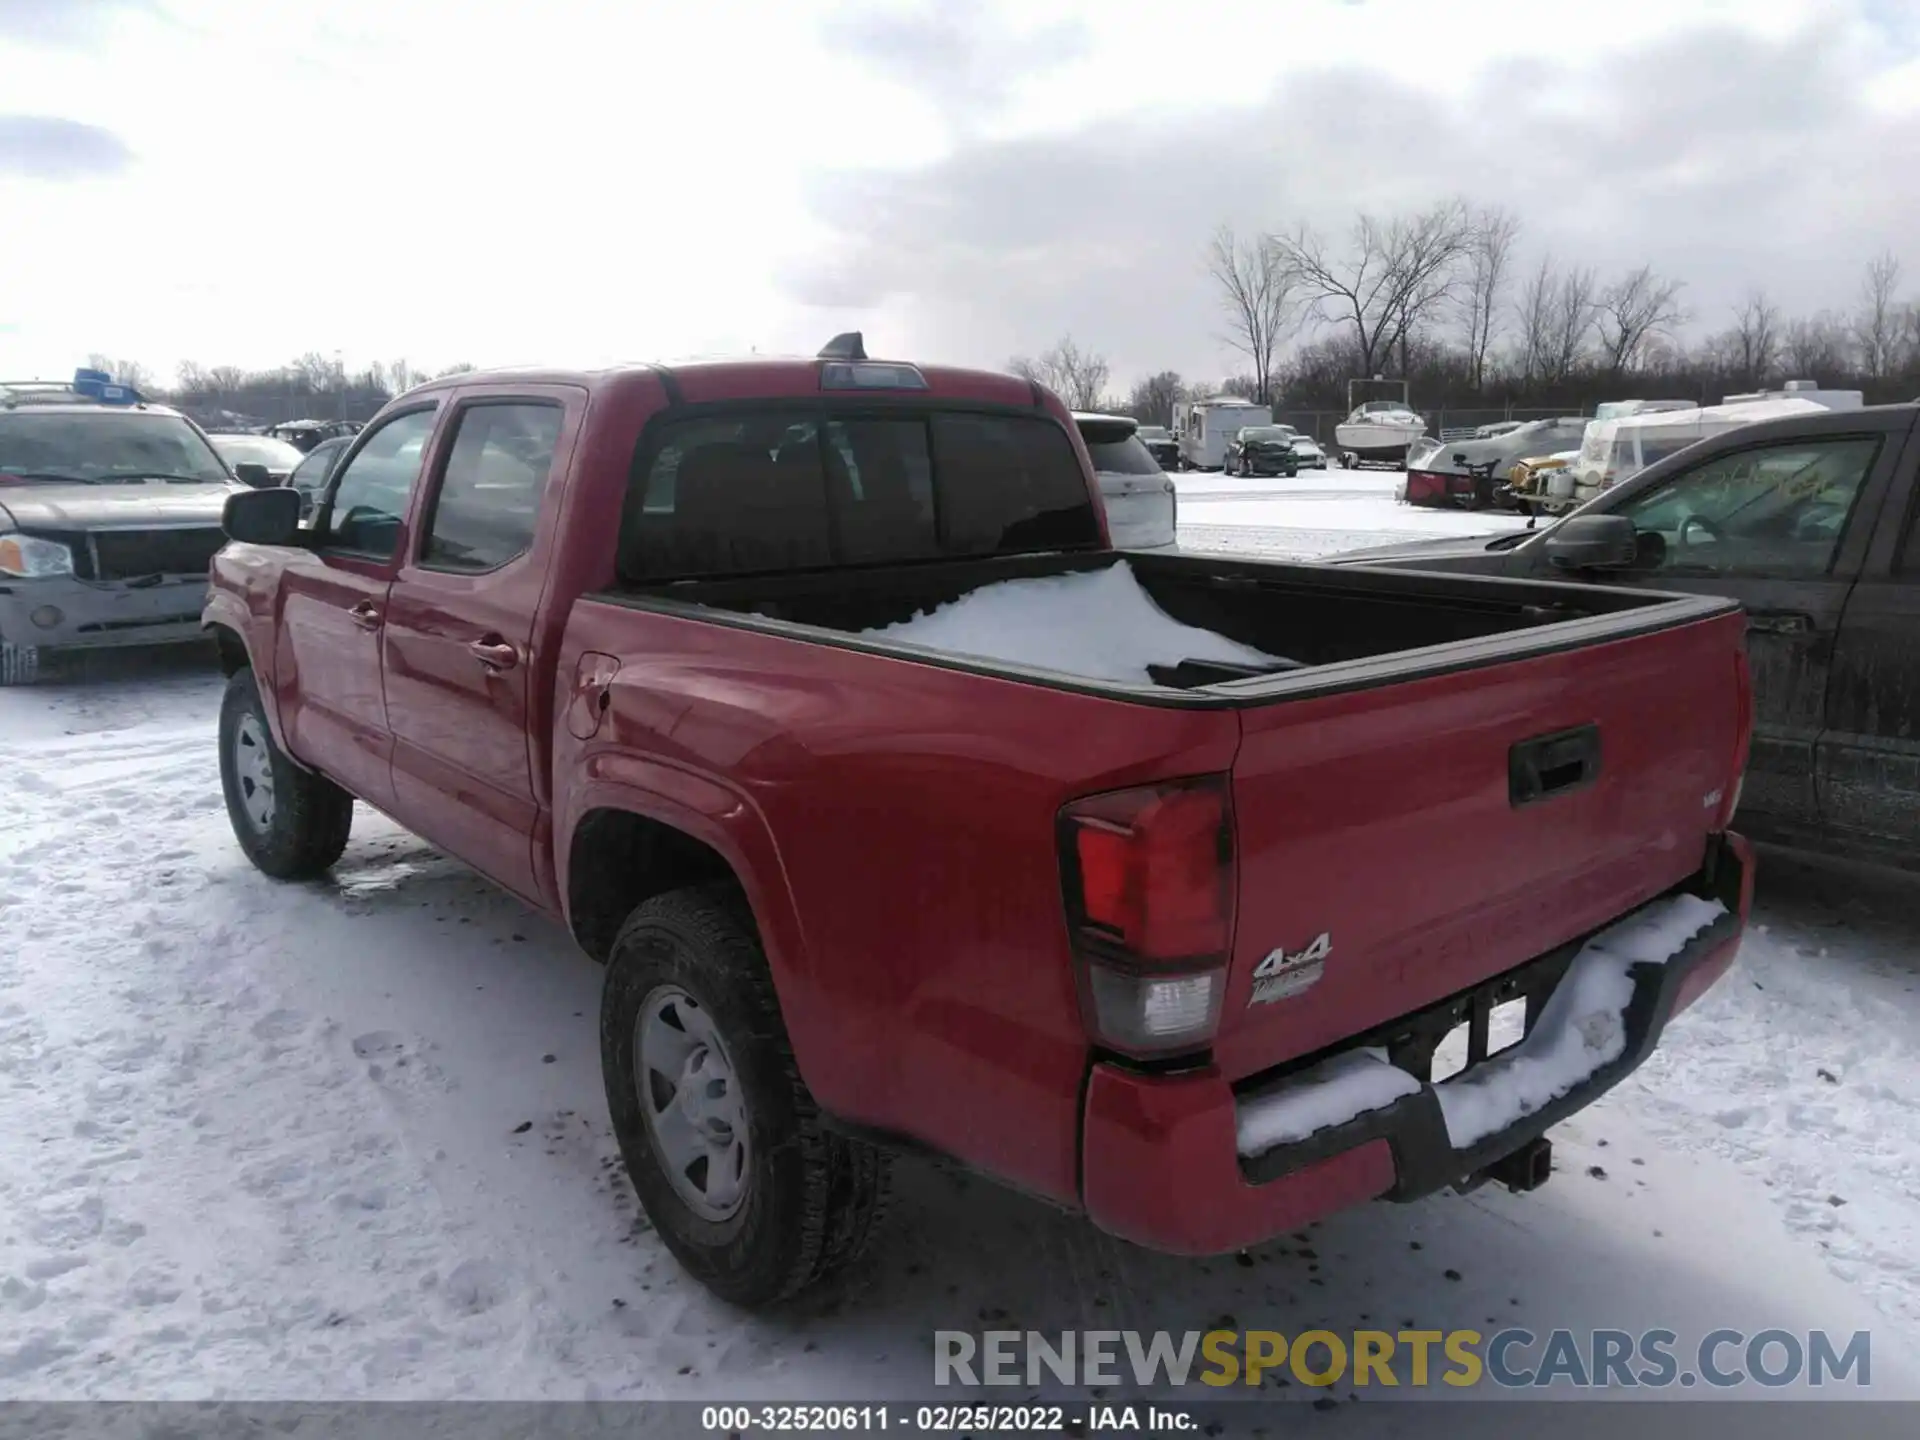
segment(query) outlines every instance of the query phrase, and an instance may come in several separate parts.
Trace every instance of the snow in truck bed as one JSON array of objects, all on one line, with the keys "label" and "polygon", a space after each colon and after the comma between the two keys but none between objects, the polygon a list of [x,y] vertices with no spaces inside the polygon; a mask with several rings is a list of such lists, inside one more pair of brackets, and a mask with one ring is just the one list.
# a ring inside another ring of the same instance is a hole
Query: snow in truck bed
[{"label": "snow in truck bed", "polygon": [[861,632],[863,636],[907,643],[947,653],[1018,664],[1089,678],[1136,684],[1153,684],[1147,667],[1196,660],[1264,667],[1291,663],[1167,615],[1146,592],[1124,559],[1101,571],[995,582],[905,621]]}]

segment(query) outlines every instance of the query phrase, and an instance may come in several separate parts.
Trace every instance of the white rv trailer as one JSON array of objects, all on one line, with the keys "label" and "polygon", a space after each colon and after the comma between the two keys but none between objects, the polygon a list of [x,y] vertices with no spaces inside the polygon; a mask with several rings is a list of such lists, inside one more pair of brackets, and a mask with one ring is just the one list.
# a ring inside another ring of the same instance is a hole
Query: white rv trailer
[{"label": "white rv trailer", "polygon": [[1650,410],[1613,420],[1589,422],[1577,461],[1548,475],[1540,507],[1552,513],[1568,511],[1651,465],[1700,440],[1761,421],[1835,408],[1796,395],[1674,410]]},{"label": "white rv trailer", "polygon": [[1272,407],[1236,397],[1217,396],[1209,399],[1177,402],[1174,408],[1172,428],[1178,443],[1179,464],[1185,469],[1217,470],[1223,467],[1228,446],[1241,428],[1273,424]]}]

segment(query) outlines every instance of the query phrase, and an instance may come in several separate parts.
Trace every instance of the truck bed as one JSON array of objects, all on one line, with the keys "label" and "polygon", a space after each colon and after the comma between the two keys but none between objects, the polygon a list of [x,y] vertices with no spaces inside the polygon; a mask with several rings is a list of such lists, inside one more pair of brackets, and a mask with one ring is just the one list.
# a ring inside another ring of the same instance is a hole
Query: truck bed
[{"label": "truck bed", "polygon": [[[1441,673],[1618,639],[1730,612],[1731,602],[1624,589],[1514,581],[1477,576],[1271,563],[1210,555],[1054,554],[682,583],[595,597],[713,621],[1147,703],[1236,708]],[[963,608],[979,613],[966,624],[928,624],[957,618]],[[983,605],[998,589],[1009,604]]]}]

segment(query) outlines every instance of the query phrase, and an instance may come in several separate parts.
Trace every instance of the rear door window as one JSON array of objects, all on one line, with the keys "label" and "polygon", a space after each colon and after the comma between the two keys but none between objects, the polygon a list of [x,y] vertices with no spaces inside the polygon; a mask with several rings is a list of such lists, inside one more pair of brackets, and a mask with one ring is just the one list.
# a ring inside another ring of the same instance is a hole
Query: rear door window
[{"label": "rear door window", "polygon": [[528,551],[534,534],[540,496],[552,464],[564,412],[559,405],[545,401],[486,402],[475,403],[461,412],[453,444],[427,526],[422,564],[429,568],[481,572],[502,566]]},{"label": "rear door window", "polygon": [[671,423],[642,458],[623,518],[619,568],[622,578],[632,583],[1095,546],[1100,544],[1099,522],[1073,447],[1057,423],[1036,417],[955,412],[860,414],[767,411],[698,418]]}]

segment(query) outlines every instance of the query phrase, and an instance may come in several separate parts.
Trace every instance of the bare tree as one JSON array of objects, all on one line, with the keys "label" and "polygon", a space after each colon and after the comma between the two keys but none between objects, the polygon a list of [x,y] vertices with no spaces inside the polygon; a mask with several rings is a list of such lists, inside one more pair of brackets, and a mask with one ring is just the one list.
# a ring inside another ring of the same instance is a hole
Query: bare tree
[{"label": "bare tree", "polygon": [[1783,348],[1787,367],[1795,377],[1825,381],[1848,372],[1850,343],[1845,323],[1830,311],[1824,311],[1810,318],[1797,318],[1787,324]]},{"label": "bare tree", "polygon": [[1525,280],[1516,311],[1519,322],[1519,368],[1522,378],[1529,383],[1557,384],[1572,376],[1586,358],[1599,307],[1597,280],[1591,267],[1558,271],[1551,255],[1544,255]]},{"label": "bare tree", "polygon": [[1207,272],[1219,288],[1219,300],[1228,317],[1228,343],[1252,362],[1257,397],[1271,404],[1273,363],[1290,311],[1292,281],[1279,246],[1269,237],[1241,240],[1227,225],[1216,230],[1208,251]]},{"label": "bare tree", "polygon": [[1677,300],[1684,283],[1659,276],[1649,265],[1641,265],[1606,287],[1597,300],[1596,316],[1605,367],[1616,378],[1635,366],[1648,339],[1680,323],[1686,317]]},{"label": "bare tree", "polygon": [[1526,278],[1515,310],[1519,327],[1518,350],[1518,368],[1523,381],[1531,382],[1546,378],[1549,367],[1548,357],[1551,351],[1557,282],[1551,255],[1543,255],[1534,270]]},{"label": "bare tree", "polygon": [[1171,426],[1174,406],[1185,392],[1178,372],[1164,371],[1139,381],[1133,386],[1125,409],[1144,425]]},{"label": "bare tree", "polygon": [[1861,302],[1854,321],[1854,337],[1859,350],[1861,368],[1867,377],[1878,380],[1889,377],[1898,367],[1905,319],[1897,295],[1902,266],[1892,252],[1885,252],[1868,262],[1861,286]]},{"label": "bare tree", "polygon": [[428,378],[437,379],[471,373],[477,368],[470,362],[458,362],[441,369]]},{"label": "bare tree", "polygon": [[1744,383],[1757,388],[1774,372],[1779,359],[1781,344],[1779,311],[1770,301],[1763,289],[1756,288],[1749,291],[1736,313],[1735,324],[1730,332],[1727,359]]},{"label": "bare tree", "polygon": [[1015,356],[1007,366],[1013,373],[1053,391],[1071,410],[1086,411],[1099,407],[1109,377],[1110,367],[1103,356],[1081,349],[1068,335],[1036,359]]},{"label": "bare tree", "polygon": [[1450,200],[1419,214],[1380,219],[1363,213],[1356,220],[1344,249],[1332,249],[1318,232],[1304,225],[1274,241],[1285,271],[1308,309],[1322,320],[1351,331],[1364,373],[1374,375],[1422,322],[1435,315],[1454,294],[1473,229],[1465,204]]},{"label": "bare tree", "polygon": [[1489,353],[1503,316],[1503,298],[1510,274],[1512,250],[1520,228],[1520,218],[1499,207],[1489,207],[1474,213],[1466,255],[1466,270],[1461,308],[1466,328],[1467,358],[1470,381],[1476,390],[1484,386]]}]

